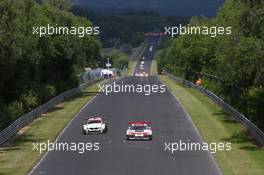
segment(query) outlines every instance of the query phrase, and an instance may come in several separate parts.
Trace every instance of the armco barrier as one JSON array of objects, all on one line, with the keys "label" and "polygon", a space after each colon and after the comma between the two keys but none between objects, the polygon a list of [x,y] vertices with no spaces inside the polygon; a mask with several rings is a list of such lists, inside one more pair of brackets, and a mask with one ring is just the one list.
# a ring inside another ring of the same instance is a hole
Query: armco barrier
[{"label": "armco barrier", "polygon": [[83,84],[76,88],[68,90],[57,96],[51,99],[30,112],[22,116],[16,120],[16,121],[0,132],[0,144],[4,143],[6,141],[14,135],[22,128],[44,113],[58,104],[65,100],[65,99],[77,94],[78,93],[83,89],[87,87],[95,84],[101,80],[99,79],[98,79]]},{"label": "armco barrier", "polygon": [[243,115],[236,110],[216,95],[210,91],[204,88],[184,79],[177,77],[174,76],[168,73],[164,73],[167,75],[177,82],[177,83],[185,85],[185,86],[193,88],[199,91],[203,94],[210,98],[210,99],[223,109],[227,114],[245,127],[246,127],[250,134],[262,145],[264,145],[264,133],[254,124]]}]

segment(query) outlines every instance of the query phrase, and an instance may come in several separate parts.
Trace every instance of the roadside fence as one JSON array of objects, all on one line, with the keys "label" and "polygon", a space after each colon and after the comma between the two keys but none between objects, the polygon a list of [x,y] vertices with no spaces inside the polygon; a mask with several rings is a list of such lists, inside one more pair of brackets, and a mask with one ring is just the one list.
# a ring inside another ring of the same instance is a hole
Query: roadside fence
[{"label": "roadside fence", "polygon": [[41,116],[41,114],[42,114],[46,112],[52,108],[66,99],[73,96],[77,94],[87,87],[91,86],[99,82],[100,80],[101,79],[97,79],[80,85],[79,87],[68,90],[57,96],[51,99],[45,103],[39,106],[30,112],[20,117],[10,125],[6,128],[4,130],[0,131],[0,144],[4,143],[6,141],[13,136],[21,129],[27,125],[35,119]]},{"label": "roadside fence", "polygon": [[219,97],[212,92],[205,88],[201,86],[199,86],[193,83],[182,78],[177,77],[172,75],[168,73],[164,73],[174,80],[176,82],[185,86],[190,87],[199,91],[203,94],[210,98],[210,99],[220,107],[222,108],[224,112],[225,112],[232,118],[243,125],[254,138],[262,145],[264,145],[264,133],[253,123],[235,109],[225,102]]}]

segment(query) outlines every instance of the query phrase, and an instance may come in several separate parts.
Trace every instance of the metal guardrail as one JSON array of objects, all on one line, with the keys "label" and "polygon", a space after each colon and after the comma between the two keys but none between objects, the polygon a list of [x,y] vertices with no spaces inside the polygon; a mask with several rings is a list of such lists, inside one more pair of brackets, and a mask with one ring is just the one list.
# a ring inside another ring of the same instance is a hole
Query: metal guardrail
[{"label": "metal guardrail", "polygon": [[222,108],[224,112],[225,112],[231,117],[238,122],[242,124],[257,141],[262,145],[264,145],[264,134],[262,130],[261,130],[253,123],[231,106],[225,102],[220,98],[212,92],[204,88],[182,78],[176,77],[168,73],[164,73],[167,75],[178,83],[197,90],[208,97],[215,103],[220,107]]},{"label": "metal guardrail", "polygon": [[87,87],[95,84],[100,81],[100,79],[96,79],[96,80],[91,81],[80,85],[79,87],[68,90],[57,96],[51,99],[45,103],[39,106],[35,109],[28,113],[20,117],[14,122],[6,128],[0,132],[0,144],[4,143],[6,141],[13,136],[21,129],[40,116],[47,111],[52,108],[66,99],[75,95],[81,91],[81,90],[86,88]]}]

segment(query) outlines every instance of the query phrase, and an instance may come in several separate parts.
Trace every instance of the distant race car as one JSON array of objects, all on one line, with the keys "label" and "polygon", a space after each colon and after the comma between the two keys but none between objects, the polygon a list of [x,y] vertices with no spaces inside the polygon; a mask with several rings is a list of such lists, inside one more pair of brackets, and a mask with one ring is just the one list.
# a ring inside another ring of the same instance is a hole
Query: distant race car
[{"label": "distant race car", "polygon": [[148,74],[145,72],[143,72],[143,77],[148,77]]},{"label": "distant race car", "polygon": [[149,51],[150,52],[154,51],[153,50],[153,46],[150,46]]},{"label": "distant race car", "polygon": [[104,122],[103,118],[99,117],[94,117],[96,118],[90,118],[84,121],[83,126],[83,134],[100,133],[106,133],[107,131],[107,125],[105,121]]},{"label": "distant race car", "polygon": [[141,73],[136,73],[135,76],[140,77],[148,77],[148,74],[145,72]]},{"label": "distant race car", "polygon": [[126,132],[126,136],[127,140],[136,139],[143,139],[152,140],[152,130],[150,126],[149,127],[150,122],[129,122],[128,125],[129,125],[127,130]]}]

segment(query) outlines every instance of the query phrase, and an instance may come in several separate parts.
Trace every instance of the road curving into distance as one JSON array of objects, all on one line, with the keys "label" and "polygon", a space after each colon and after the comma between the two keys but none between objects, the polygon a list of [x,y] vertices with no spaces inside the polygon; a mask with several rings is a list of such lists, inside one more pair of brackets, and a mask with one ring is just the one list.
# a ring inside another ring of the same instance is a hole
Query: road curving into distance
[{"label": "road curving into distance", "polygon": [[[149,96],[136,93],[112,93],[108,95],[102,94],[98,95],[81,110],[63,131],[57,140],[57,143],[99,143],[100,147],[99,151],[87,151],[82,154],[75,151],[49,151],[45,155],[32,170],[29,174],[36,175],[70,175],[74,174],[83,175],[163,175],[217,175],[221,173],[211,154],[207,151],[177,151],[173,153],[165,150],[165,143],[171,143],[180,141],[189,142],[202,142],[201,138],[197,130],[181,105],[167,89],[165,93],[153,93]],[[153,137],[153,141],[127,141],[125,136],[128,121],[141,121],[152,121]],[[105,117],[108,124],[108,133],[101,135],[82,135],[82,126],[83,120],[94,116],[98,116]],[[152,52],[148,47],[143,56],[145,60],[140,59],[133,74],[140,72],[140,62],[144,60],[144,71],[150,75],[151,61],[153,59],[158,38],[156,37],[151,37],[147,39],[149,47],[153,47]],[[151,76],[143,78],[132,76],[119,79],[118,83],[138,85],[162,85],[158,78]]]}]

